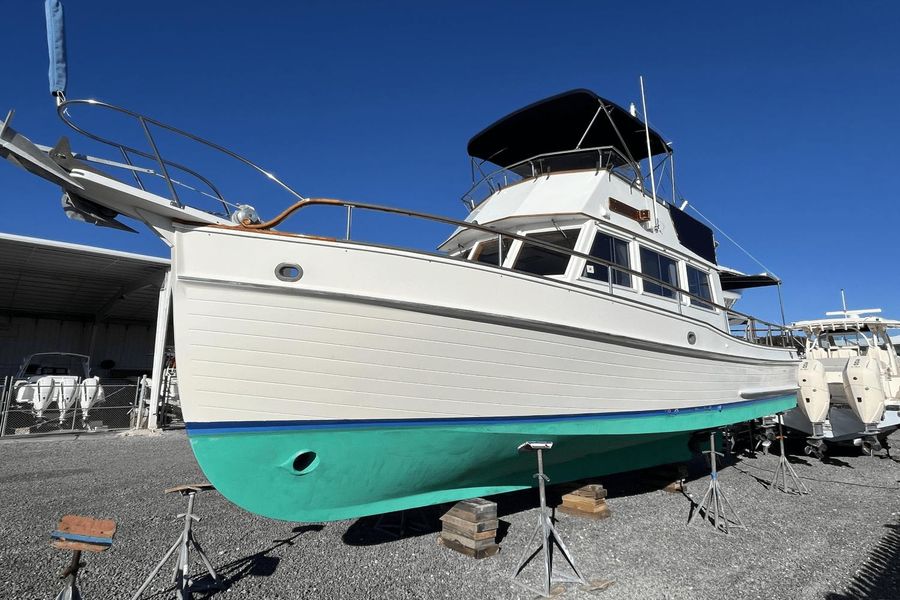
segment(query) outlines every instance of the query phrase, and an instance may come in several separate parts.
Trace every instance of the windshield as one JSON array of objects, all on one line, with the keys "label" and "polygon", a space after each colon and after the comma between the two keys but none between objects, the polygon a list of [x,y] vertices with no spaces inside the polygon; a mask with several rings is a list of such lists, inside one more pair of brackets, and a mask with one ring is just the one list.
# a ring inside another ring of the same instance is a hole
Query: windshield
[{"label": "windshield", "polygon": [[72,375],[84,378],[88,372],[87,357],[70,354],[37,354],[31,356],[22,367],[18,376],[20,378],[42,375]]}]

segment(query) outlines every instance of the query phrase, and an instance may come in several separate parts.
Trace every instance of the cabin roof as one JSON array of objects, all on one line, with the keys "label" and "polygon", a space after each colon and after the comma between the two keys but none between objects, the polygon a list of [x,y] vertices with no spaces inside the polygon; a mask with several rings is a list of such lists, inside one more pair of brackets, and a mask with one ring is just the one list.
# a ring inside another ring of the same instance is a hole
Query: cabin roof
[{"label": "cabin roof", "polygon": [[[470,156],[507,167],[537,155],[586,148],[611,146],[637,161],[647,158],[647,143],[644,123],[616,104],[586,89],[575,89],[538,101],[505,116],[472,137],[467,148]],[[669,152],[669,148],[661,135],[650,129],[651,156]]]},{"label": "cabin roof", "polygon": [[833,332],[833,333],[861,331],[869,331],[873,329],[900,329],[900,321],[887,319],[880,317],[850,317],[848,318],[831,318],[815,320],[800,321],[792,323],[792,328],[801,329],[814,332]]}]

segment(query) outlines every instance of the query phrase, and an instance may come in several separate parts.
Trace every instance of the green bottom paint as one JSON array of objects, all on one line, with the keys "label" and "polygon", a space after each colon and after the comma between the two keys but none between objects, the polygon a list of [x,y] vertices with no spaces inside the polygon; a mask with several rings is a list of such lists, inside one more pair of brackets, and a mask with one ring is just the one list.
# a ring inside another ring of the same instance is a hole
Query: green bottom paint
[{"label": "green bottom paint", "polygon": [[534,485],[535,458],[530,454],[518,454],[516,448],[525,441],[553,441],[554,448],[545,454],[545,469],[554,484],[686,460],[692,455],[687,445],[693,431],[749,420],[795,407],[795,395],[777,398],[712,407],[708,409],[652,414],[626,413],[598,418],[576,418],[547,421],[501,420],[471,424],[446,424],[435,422],[419,425],[379,424],[321,428],[276,429],[278,422],[264,423],[265,430],[242,427],[231,433],[224,422],[189,426],[191,445],[204,474],[228,500],[251,512],[272,518],[293,521],[327,521],[351,518],[524,489]]}]

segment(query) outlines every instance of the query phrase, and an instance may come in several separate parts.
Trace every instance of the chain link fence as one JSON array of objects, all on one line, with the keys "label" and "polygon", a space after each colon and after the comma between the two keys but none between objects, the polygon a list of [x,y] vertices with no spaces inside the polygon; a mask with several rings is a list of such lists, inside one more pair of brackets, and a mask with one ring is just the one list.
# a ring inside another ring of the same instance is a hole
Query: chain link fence
[{"label": "chain link fence", "polygon": [[51,394],[51,401],[39,416],[32,402],[17,402],[17,388],[14,377],[4,377],[0,395],[0,436],[6,436],[69,431],[99,431],[128,429],[147,426],[147,402],[149,398],[149,380],[144,378],[137,382],[130,380],[110,380],[101,382],[102,394],[97,394],[97,399],[90,407],[83,407],[77,396],[68,409],[61,409],[59,404],[60,393]]}]

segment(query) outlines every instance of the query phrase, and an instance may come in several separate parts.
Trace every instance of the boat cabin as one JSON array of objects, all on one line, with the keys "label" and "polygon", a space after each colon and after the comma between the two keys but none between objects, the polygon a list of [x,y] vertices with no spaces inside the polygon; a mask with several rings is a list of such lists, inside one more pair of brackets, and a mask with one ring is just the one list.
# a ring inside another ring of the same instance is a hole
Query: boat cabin
[{"label": "boat cabin", "polygon": [[[468,145],[476,181],[462,199],[470,211],[466,221],[495,229],[497,234],[459,227],[439,248],[452,256],[571,283],[688,314],[727,330],[732,324],[721,308],[730,307],[738,296],[729,292],[761,284],[742,283],[743,274],[730,270],[727,290],[723,286],[716,258],[716,242],[710,228],[665,199],[658,183],[643,172],[671,173],[672,149],[662,138],[630,112],[588,90],[579,89],[548,98],[509,114],[474,136]],[[503,232],[525,236],[526,240],[504,237]],[[598,262],[572,255],[569,251],[597,258]],[[545,245],[528,244],[528,238]]]}]

